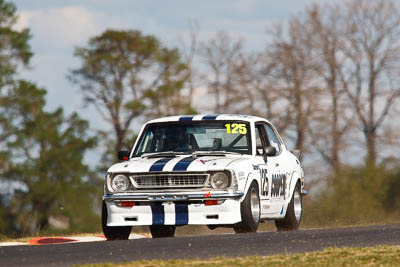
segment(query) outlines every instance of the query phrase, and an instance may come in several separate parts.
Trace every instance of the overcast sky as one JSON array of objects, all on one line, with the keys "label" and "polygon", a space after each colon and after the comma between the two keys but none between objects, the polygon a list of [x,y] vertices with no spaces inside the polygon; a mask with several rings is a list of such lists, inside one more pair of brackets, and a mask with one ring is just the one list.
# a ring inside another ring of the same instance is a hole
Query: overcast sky
[{"label": "overcast sky", "polygon": [[47,106],[50,110],[62,105],[67,113],[77,111],[84,117],[89,120],[93,128],[105,127],[93,110],[83,109],[82,98],[78,88],[70,83],[66,78],[67,71],[79,65],[78,59],[73,56],[74,47],[85,45],[90,38],[101,33],[108,28],[119,29],[137,29],[146,34],[152,34],[156,36],[169,46],[177,46],[177,37],[188,37],[189,20],[197,21],[200,27],[200,39],[206,40],[217,32],[223,30],[228,31],[233,37],[244,38],[247,49],[254,50],[261,50],[265,45],[266,38],[265,29],[273,23],[288,20],[290,16],[299,12],[312,3],[312,0],[297,0],[275,1],[253,0],[241,1],[227,0],[211,1],[207,0],[199,1],[178,0],[170,1],[124,0],[14,0],[18,10],[19,18],[17,28],[30,28],[33,36],[30,42],[34,54],[31,70],[23,72],[23,78],[31,80],[47,90]]}]

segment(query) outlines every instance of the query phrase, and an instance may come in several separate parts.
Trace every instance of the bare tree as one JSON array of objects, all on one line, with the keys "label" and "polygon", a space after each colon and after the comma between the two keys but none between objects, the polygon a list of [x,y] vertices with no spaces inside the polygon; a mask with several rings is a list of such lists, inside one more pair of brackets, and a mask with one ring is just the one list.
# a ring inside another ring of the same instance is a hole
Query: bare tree
[{"label": "bare tree", "polygon": [[182,58],[185,63],[187,67],[187,84],[189,91],[188,95],[188,99],[190,107],[194,106],[193,105],[193,99],[197,85],[198,87],[197,79],[199,75],[196,69],[196,55],[198,54],[199,46],[198,36],[199,30],[199,25],[196,21],[192,20],[189,23],[189,32],[187,41],[181,37],[179,38],[181,51],[182,55]]},{"label": "bare tree", "polygon": [[392,1],[384,0],[373,1],[359,0],[349,0],[342,10],[343,17],[342,21],[345,31],[342,38],[345,42],[344,52],[348,59],[345,63],[345,67],[341,74],[341,78],[344,85],[344,89],[352,104],[361,127],[365,140],[367,153],[366,162],[372,166],[376,165],[378,134],[400,96],[400,7]]},{"label": "bare tree", "polygon": [[272,77],[272,72],[275,66],[275,62],[268,57],[265,53],[249,53],[241,57],[240,63],[237,67],[237,72],[236,79],[241,90],[242,99],[239,104],[242,111],[247,113],[267,118],[275,123],[273,124],[278,127],[281,133],[284,133],[291,122],[290,117],[290,113],[286,111],[288,104],[287,98],[281,97],[280,89],[275,87],[274,79]]},{"label": "bare tree", "polygon": [[343,45],[341,33],[341,26],[340,11],[337,6],[328,6],[322,7],[314,5],[305,11],[306,23],[303,27],[308,27],[313,33],[313,48],[317,56],[313,58],[314,69],[316,73],[321,79],[320,90],[321,88],[321,112],[314,114],[312,126],[308,129],[312,139],[313,145],[325,161],[329,163],[335,173],[339,171],[341,164],[340,154],[347,146],[344,138],[346,133],[353,125],[352,121],[348,117],[348,102],[345,96],[339,73],[343,72],[345,58],[343,55]]},{"label": "bare tree", "polygon": [[274,63],[271,73],[271,77],[275,88],[279,90],[281,97],[285,98],[288,103],[285,112],[290,115],[290,126],[292,132],[294,132],[295,148],[305,152],[307,132],[311,114],[318,109],[318,87],[315,78],[315,67],[313,63],[314,52],[313,47],[313,34],[303,27],[304,22],[302,17],[295,17],[289,23],[285,33],[283,26],[279,25],[274,28],[272,32],[273,40],[267,51],[267,55]]},{"label": "bare tree", "polygon": [[208,43],[203,43],[200,50],[200,54],[204,61],[206,67],[210,72],[205,75],[205,78],[210,94],[214,96],[215,102],[215,107],[214,111],[217,113],[237,112],[237,104],[240,99],[241,90],[237,87],[236,80],[237,70],[239,66],[243,52],[243,47],[242,40],[232,40],[228,33],[224,32],[218,32],[215,37],[211,39]]}]

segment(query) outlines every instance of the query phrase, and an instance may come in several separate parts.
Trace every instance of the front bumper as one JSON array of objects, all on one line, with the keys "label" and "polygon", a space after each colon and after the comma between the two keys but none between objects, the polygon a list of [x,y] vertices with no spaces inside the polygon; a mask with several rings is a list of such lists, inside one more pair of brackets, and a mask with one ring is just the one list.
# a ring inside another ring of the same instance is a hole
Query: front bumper
[{"label": "front bumper", "polygon": [[[108,213],[107,222],[107,226],[129,226],[152,225],[210,225],[233,224],[241,221],[240,204],[240,199],[244,193],[210,193],[210,195],[204,194],[164,193],[160,194],[150,193],[152,194],[134,195],[105,195],[103,198],[106,204]],[[140,201],[140,205],[135,205],[132,207],[121,207],[118,203],[122,201]],[[223,200],[223,203],[216,205],[207,205],[197,200]],[[192,203],[189,201],[197,201]]]},{"label": "front bumper", "polygon": [[104,195],[103,200],[107,202],[112,201],[179,201],[202,200],[209,200],[214,199],[221,200],[236,199],[240,199],[245,194],[242,192],[235,192],[231,193],[227,192],[212,192],[196,193],[198,192],[192,193],[186,193],[180,192],[182,193],[152,193],[130,194],[124,194]]}]

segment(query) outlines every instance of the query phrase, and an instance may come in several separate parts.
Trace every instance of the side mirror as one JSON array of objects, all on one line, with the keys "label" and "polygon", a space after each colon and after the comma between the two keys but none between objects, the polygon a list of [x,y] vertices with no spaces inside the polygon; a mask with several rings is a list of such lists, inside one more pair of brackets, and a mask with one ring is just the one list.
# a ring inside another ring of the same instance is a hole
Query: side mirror
[{"label": "side mirror", "polygon": [[268,146],[264,147],[264,154],[267,156],[276,156],[277,152],[276,148],[271,146]]},{"label": "side mirror", "polygon": [[121,160],[125,161],[129,160],[129,158],[130,152],[128,151],[119,151],[118,154],[118,159]]}]

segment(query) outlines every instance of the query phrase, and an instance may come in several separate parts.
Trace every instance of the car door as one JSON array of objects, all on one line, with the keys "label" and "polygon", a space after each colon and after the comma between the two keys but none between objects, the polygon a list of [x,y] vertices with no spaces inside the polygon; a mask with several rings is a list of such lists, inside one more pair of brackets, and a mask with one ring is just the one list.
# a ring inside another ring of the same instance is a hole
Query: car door
[{"label": "car door", "polygon": [[266,157],[263,152],[263,147],[270,145],[268,139],[267,133],[264,126],[262,122],[256,124],[256,162],[257,164],[253,166],[258,170],[260,177],[260,195],[261,213],[261,217],[265,217],[266,214],[276,213],[279,208],[276,201],[272,202],[271,196],[272,183],[273,179],[279,172],[279,170],[274,157]]},{"label": "car door", "polygon": [[274,213],[276,212],[283,213],[284,208],[283,205],[286,193],[286,187],[287,179],[286,174],[284,169],[283,158],[283,145],[280,140],[277,136],[275,130],[271,125],[267,123],[263,123],[263,126],[266,133],[269,145],[275,148],[277,152],[275,156],[268,157],[268,168],[273,168],[274,172],[272,175],[271,187],[270,191],[271,201],[271,209]]}]

